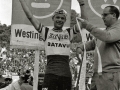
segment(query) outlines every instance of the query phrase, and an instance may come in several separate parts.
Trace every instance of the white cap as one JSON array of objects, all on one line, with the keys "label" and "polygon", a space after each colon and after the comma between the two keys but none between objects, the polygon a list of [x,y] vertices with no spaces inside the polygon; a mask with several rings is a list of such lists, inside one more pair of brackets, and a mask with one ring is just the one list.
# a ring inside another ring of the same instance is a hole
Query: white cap
[{"label": "white cap", "polygon": [[60,9],[56,10],[53,14],[54,17],[56,14],[61,14],[65,15],[66,18],[67,16],[67,11],[66,11],[63,9]]}]

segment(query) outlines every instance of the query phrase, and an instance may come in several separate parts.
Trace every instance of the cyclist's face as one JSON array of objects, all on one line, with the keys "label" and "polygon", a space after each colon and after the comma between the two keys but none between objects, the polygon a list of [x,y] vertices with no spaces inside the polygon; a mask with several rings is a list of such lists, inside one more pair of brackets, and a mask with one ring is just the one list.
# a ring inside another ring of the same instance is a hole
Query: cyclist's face
[{"label": "cyclist's face", "polygon": [[66,18],[65,15],[61,14],[56,14],[53,18],[55,28],[62,28],[65,22],[66,22]]}]

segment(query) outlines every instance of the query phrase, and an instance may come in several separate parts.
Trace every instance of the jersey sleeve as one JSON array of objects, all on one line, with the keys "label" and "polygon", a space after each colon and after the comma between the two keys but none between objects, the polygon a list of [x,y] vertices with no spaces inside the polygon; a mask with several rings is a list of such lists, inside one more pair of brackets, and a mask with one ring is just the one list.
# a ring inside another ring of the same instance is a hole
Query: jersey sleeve
[{"label": "jersey sleeve", "polygon": [[47,35],[49,28],[44,26],[45,25],[40,24],[39,30],[38,31],[42,37],[43,40],[45,41],[47,37]]}]

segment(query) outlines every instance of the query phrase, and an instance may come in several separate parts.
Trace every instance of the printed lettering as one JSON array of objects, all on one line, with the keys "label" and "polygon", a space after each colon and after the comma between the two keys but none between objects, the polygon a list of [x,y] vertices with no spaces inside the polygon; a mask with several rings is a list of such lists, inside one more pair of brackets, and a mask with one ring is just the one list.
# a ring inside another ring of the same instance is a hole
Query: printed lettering
[{"label": "printed lettering", "polygon": [[58,47],[62,47],[62,44],[60,42]]},{"label": "printed lettering", "polygon": [[30,38],[35,39],[39,39],[39,41],[42,41],[43,40],[41,35],[39,34],[41,33],[36,33],[33,31],[24,31],[21,29],[15,29],[15,36],[17,37]]},{"label": "printed lettering", "polygon": [[58,43],[55,43],[55,44],[57,48]]},{"label": "printed lettering", "polygon": [[53,34],[54,33],[50,33],[49,38],[52,38]]},{"label": "printed lettering", "polygon": [[47,38],[52,39],[58,39],[59,41],[64,39],[68,39],[69,36],[66,34],[65,35],[61,34],[56,34],[50,33],[49,37]]},{"label": "printed lettering", "polygon": [[63,44],[64,49],[66,46],[66,44]]},{"label": "printed lettering", "polygon": [[19,29],[16,30],[15,28],[15,33],[16,37],[21,37],[22,29],[19,30]]},{"label": "printed lettering", "polygon": [[48,42],[48,46],[50,46],[50,42]]},{"label": "printed lettering", "polygon": [[55,44],[53,43],[50,45],[55,47]]},{"label": "printed lettering", "polygon": [[26,37],[26,32],[24,30],[22,33],[22,37],[26,38],[24,37]]},{"label": "printed lettering", "polygon": [[56,43],[51,42],[53,43],[49,42],[48,42],[48,46],[54,47],[58,47],[69,48],[71,46],[68,44]]},{"label": "printed lettering", "polygon": [[89,41],[93,39],[93,36],[89,33],[90,34],[86,34],[87,41]]}]

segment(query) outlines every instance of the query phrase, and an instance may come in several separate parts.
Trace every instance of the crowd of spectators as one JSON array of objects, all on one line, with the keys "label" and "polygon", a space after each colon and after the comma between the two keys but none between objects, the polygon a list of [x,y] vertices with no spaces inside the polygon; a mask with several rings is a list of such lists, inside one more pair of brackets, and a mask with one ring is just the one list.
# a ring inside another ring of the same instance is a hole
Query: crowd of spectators
[{"label": "crowd of spectators", "polygon": [[[7,51],[3,53],[6,54],[6,57],[3,61],[2,57],[0,62],[1,64],[1,71],[5,72],[3,73],[6,74],[6,72],[15,73],[15,74],[20,76],[22,73],[29,69],[32,73],[34,71],[34,67],[35,51],[33,50],[17,49],[9,49],[11,50],[7,50]],[[70,60],[70,64],[71,72],[73,77],[72,81],[73,79],[73,87],[75,87],[75,82],[77,79],[78,75],[78,71],[80,64],[79,59],[78,61],[75,55],[72,55],[71,59]],[[92,77],[93,69],[92,71],[93,60],[94,62],[93,57],[93,56],[92,52],[88,52],[87,55],[87,66],[86,75],[86,79],[88,79]],[[46,57],[44,51],[40,51],[39,69],[39,73],[40,72],[44,73],[45,71],[45,67],[47,62]],[[29,85],[33,85],[33,82],[30,81],[33,81],[33,77],[31,76],[27,78],[29,83],[31,84]],[[8,81],[6,82],[11,83],[10,81],[13,81],[11,80],[6,78],[5,81]],[[39,88],[42,86],[40,85],[37,87]],[[87,80],[87,84],[88,82],[90,80]],[[40,80],[37,81],[41,81],[43,78]],[[42,75],[37,75],[40,76]],[[3,86],[4,88],[4,85]]]}]

